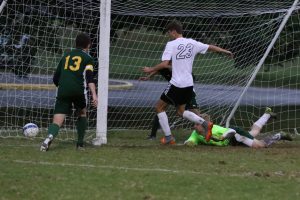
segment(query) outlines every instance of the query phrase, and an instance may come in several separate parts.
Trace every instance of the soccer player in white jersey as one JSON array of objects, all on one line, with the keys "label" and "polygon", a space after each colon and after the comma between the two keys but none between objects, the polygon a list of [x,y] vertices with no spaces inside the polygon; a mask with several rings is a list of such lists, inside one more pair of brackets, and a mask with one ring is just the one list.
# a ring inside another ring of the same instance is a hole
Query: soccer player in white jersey
[{"label": "soccer player in white jersey", "polygon": [[168,118],[165,111],[169,103],[177,108],[177,113],[184,118],[196,124],[200,124],[204,127],[206,134],[206,140],[209,141],[211,136],[211,131],[213,124],[210,122],[206,122],[205,120],[194,113],[185,109],[185,104],[191,100],[193,93],[193,86],[192,67],[195,56],[199,53],[204,54],[209,51],[224,53],[233,58],[233,54],[229,51],[213,45],[207,45],[192,39],[184,38],[182,34],[183,29],[181,23],[178,21],[173,21],[167,25],[166,30],[171,40],[167,43],[162,56],[162,62],[152,67],[144,67],[143,70],[146,73],[151,73],[160,70],[164,68],[168,68],[170,61],[172,61],[172,77],[167,87],[162,94],[156,105],[156,110],[159,120],[160,125],[165,135],[161,140],[161,144],[175,144],[175,139],[172,135],[169,125]]}]

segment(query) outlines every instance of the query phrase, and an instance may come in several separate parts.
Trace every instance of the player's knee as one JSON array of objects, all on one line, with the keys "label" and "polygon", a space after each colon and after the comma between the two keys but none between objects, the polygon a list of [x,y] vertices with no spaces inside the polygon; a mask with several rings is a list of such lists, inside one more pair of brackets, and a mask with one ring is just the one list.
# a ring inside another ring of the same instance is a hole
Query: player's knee
[{"label": "player's knee", "polygon": [[164,112],[166,110],[167,104],[164,102],[160,100],[159,100],[155,107],[156,112],[159,113]]},{"label": "player's knee", "polygon": [[263,142],[259,140],[254,139],[252,146],[254,148],[265,148],[266,146],[267,145]]},{"label": "player's knee", "polygon": [[156,113],[160,113],[164,111],[165,110],[161,108],[163,107],[160,107],[156,106],[155,109]]},{"label": "player's knee", "polygon": [[183,116],[183,114],[185,110],[185,105],[181,105],[177,107],[177,113],[179,116]]},{"label": "player's knee", "polygon": [[156,105],[155,109],[157,113],[160,113],[165,111],[166,107],[162,105],[158,104],[159,105]]},{"label": "player's knee", "polygon": [[181,116],[182,118],[183,114],[183,111],[181,110],[177,110],[177,115]]},{"label": "player's knee", "polygon": [[65,114],[54,114],[53,121],[53,123],[59,125],[57,126],[61,127],[65,119]]}]

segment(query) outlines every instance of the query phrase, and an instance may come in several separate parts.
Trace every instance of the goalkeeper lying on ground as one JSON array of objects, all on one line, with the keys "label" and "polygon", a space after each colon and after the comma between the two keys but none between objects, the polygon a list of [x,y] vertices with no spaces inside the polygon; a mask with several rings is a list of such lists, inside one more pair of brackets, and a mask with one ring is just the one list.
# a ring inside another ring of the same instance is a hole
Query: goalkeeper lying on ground
[{"label": "goalkeeper lying on ground", "polygon": [[261,140],[255,139],[255,138],[260,132],[262,128],[267,122],[271,118],[275,118],[276,114],[272,112],[271,108],[267,107],[265,112],[252,126],[251,130],[248,132],[239,127],[235,127],[225,128],[221,126],[217,125],[213,125],[212,132],[212,136],[210,141],[206,142],[205,137],[201,135],[203,134],[203,129],[201,125],[197,124],[195,125],[195,129],[192,133],[190,137],[183,143],[189,146],[194,146],[200,144],[208,145],[223,146],[243,144],[255,148],[260,148],[267,147],[277,141],[282,140],[287,140],[291,141],[292,139],[290,134],[284,132],[280,132],[276,134],[266,137]]}]

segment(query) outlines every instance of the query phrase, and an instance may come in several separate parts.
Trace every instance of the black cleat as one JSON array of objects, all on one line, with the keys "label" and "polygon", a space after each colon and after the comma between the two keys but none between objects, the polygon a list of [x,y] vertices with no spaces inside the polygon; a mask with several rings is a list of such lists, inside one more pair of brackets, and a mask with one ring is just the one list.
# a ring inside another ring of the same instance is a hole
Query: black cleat
[{"label": "black cleat", "polygon": [[146,140],[156,140],[156,136],[152,135],[148,135],[146,138]]},{"label": "black cleat", "polygon": [[293,139],[290,133],[285,132],[281,131],[280,134],[281,138],[279,139],[284,140],[292,141]]},{"label": "black cleat", "polygon": [[82,144],[78,144],[77,142],[76,149],[80,151],[85,151],[84,145]]}]

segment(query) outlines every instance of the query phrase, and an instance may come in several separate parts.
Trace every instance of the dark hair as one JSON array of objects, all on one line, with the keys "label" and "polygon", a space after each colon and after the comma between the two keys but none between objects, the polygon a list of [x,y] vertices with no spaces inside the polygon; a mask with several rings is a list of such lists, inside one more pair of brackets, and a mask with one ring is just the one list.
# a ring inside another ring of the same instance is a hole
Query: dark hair
[{"label": "dark hair", "polygon": [[88,47],[89,44],[91,44],[91,39],[89,35],[85,33],[81,33],[77,35],[76,40],[76,48],[80,48],[84,49]]},{"label": "dark hair", "polygon": [[179,21],[175,20],[171,22],[166,26],[166,31],[171,31],[175,30],[178,34],[182,34],[183,30],[183,29],[182,25]]}]

